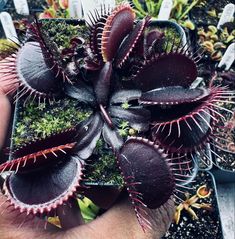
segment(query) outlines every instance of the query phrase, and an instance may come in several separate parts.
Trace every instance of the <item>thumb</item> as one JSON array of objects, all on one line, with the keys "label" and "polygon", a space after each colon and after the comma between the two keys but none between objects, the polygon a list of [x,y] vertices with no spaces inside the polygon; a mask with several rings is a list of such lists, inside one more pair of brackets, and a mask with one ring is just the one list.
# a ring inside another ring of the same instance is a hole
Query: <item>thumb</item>
[{"label": "thumb", "polygon": [[9,121],[10,119],[11,109],[11,105],[8,98],[0,91],[0,125],[0,151],[3,146],[7,132],[8,128]]}]

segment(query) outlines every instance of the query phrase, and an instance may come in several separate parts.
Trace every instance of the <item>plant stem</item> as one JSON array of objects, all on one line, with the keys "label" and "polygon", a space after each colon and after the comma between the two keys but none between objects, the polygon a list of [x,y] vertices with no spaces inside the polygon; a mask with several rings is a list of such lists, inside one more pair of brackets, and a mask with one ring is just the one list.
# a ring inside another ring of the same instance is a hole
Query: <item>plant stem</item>
[{"label": "plant stem", "polygon": [[139,12],[140,13],[144,15],[142,16],[146,16],[147,14],[142,7],[142,6],[139,2],[138,0],[134,0],[132,1],[134,5]]},{"label": "plant stem", "polygon": [[159,0],[157,4],[156,5],[155,10],[157,16],[159,13],[160,8],[162,4],[163,0]]},{"label": "plant stem", "polygon": [[178,20],[180,20],[186,16],[194,6],[196,6],[200,0],[196,0],[191,3],[191,4],[179,18]]},{"label": "plant stem", "polygon": [[147,10],[148,14],[152,16],[154,13],[153,4],[152,0],[147,0],[145,1],[147,8]]}]

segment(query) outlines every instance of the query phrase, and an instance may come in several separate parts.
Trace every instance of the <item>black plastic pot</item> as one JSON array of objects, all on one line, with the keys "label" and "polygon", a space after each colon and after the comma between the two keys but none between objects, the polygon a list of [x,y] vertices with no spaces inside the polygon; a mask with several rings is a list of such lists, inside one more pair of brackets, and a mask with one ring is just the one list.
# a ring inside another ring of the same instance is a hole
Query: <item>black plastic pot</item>
[{"label": "black plastic pot", "polygon": [[193,159],[198,166],[198,169],[202,171],[206,171],[211,170],[213,166],[213,162],[212,155],[210,150],[210,146],[208,143],[204,150],[204,154],[206,155],[195,153],[194,152]]},{"label": "black plastic pot", "polygon": [[7,2],[7,0],[0,0],[0,10],[1,12],[4,8]]},{"label": "black plastic pot", "polygon": [[215,178],[218,183],[235,183],[235,172],[228,170],[224,169],[218,165],[217,165],[213,167],[212,172]]},{"label": "black plastic pot", "polygon": [[[170,21],[159,21],[156,20],[152,21],[151,20],[150,27],[156,27],[161,29],[164,28],[173,28],[181,37],[182,38],[181,43],[183,45],[185,45],[187,42],[186,36],[184,31],[182,27],[175,23]],[[58,24],[62,21],[64,21],[69,24],[74,25],[84,25],[85,23],[85,21],[83,20],[71,19],[44,19],[39,21],[43,22],[47,22],[51,21],[58,22]],[[18,101],[17,100],[14,114],[13,127],[12,136],[14,135],[15,129],[18,120],[19,108],[20,103],[21,105],[21,101],[22,100]],[[11,151],[13,147],[13,146],[11,143]]]},{"label": "black plastic pot", "polygon": [[186,44],[187,44],[187,40],[185,32],[183,28],[178,24],[174,22],[167,20],[152,20],[149,25],[149,27],[156,27],[161,29],[166,28],[170,28],[175,29],[176,32],[180,34],[182,41],[181,39],[181,44],[182,46]]},{"label": "black plastic pot", "polygon": [[[191,238],[200,239],[222,239],[224,238],[221,221],[219,208],[218,203],[218,198],[216,185],[215,180],[213,176],[210,172],[206,171],[199,171],[194,184],[197,184],[201,186],[206,183],[209,188],[212,189],[212,193],[210,197],[211,199],[210,203],[212,203],[213,211],[202,211],[202,209],[193,209],[200,219],[196,220],[192,220],[188,213],[182,210],[181,219],[178,225],[172,223],[169,230],[166,234],[162,239],[193,239]],[[203,203],[205,199],[202,199]],[[193,195],[195,193],[195,189],[194,191]],[[192,186],[193,188],[193,183]]]}]

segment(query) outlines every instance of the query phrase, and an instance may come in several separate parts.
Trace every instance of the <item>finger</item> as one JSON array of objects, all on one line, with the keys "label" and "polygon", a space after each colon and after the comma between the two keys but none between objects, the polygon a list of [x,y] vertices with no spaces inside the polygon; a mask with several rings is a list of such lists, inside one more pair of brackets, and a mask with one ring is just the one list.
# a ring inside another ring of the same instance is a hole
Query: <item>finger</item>
[{"label": "finger", "polygon": [[0,149],[1,149],[4,143],[8,128],[9,121],[10,119],[11,109],[11,105],[8,99],[5,95],[0,93],[0,110],[1,114],[0,119]]},{"label": "finger", "polygon": [[71,199],[63,205],[58,207],[57,212],[57,214],[60,220],[61,226],[63,230],[67,230],[74,227],[84,224],[84,222],[77,200],[76,200],[72,198],[73,199]]},{"label": "finger", "polygon": [[[14,75],[12,78],[9,78],[9,75],[5,73],[6,69],[6,66],[3,64],[2,64],[6,59],[10,60],[15,59],[10,56],[4,60],[0,61],[0,93],[2,93],[6,95],[12,95],[17,89],[19,85],[18,80]],[[11,69],[10,70],[11,72]]]},{"label": "finger", "polygon": [[[0,238],[3,239],[11,239],[15,238],[19,239],[32,238],[39,238],[43,239],[48,238],[52,238],[51,236],[57,235],[57,230],[54,229],[56,228],[49,227],[47,224],[47,232],[45,229],[45,221],[38,218],[33,215],[28,215],[25,213],[20,213],[19,210],[15,210],[13,206],[10,206],[10,204],[7,200],[5,196],[3,196],[0,192]],[[54,238],[60,238],[55,236]]]},{"label": "finger", "polygon": [[124,239],[160,239],[167,230],[173,218],[174,210],[174,204],[171,199],[159,209],[155,210],[149,210],[148,213],[150,218],[157,218],[154,225],[153,229],[145,232],[143,231],[138,222],[132,205],[127,198],[123,198],[122,200],[110,209],[100,217],[92,222],[81,227],[70,230],[71,234],[71,239],[78,238],[75,236],[82,235],[78,233],[86,233],[86,239]]}]

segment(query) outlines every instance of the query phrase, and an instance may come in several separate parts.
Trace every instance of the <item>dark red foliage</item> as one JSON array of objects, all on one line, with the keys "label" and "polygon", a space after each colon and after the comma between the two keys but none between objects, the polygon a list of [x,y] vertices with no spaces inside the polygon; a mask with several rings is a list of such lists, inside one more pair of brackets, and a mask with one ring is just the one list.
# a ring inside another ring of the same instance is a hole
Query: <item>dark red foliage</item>
[{"label": "dark red foliage", "polygon": [[123,146],[120,151],[118,159],[119,164],[130,196],[133,201],[138,204],[138,201],[134,199],[136,198],[141,201],[139,204],[145,204],[149,208],[153,209],[158,208],[166,202],[170,197],[173,193],[175,186],[174,177],[168,164],[166,158],[158,147],[152,142],[139,138],[130,138]]},{"label": "dark red foliage", "polygon": [[[50,98],[66,96],[75,99],[78,105],[84,106],[93,114],[68,131],[56,134],[30,143],[15,151],[12,159],[0,165],[0,173],[8,171],[9,175],[4,184],[4,190],[8,201],[22,212],[37,214],[44,214],[52,210],[56,214],[57,207],[65,202],[77,192],[82,193],[79,189],[84,176],[83,172],[90,161],[94,162],[97,158],[94,153],[99,139],[103,138],[106,148],[111,148],[117,159],[125,184],[139,221],[144,230],[151,227],[151,223],[144,208],[156,209],[166,203],[178,187],[187,188],[183,185],[192,180],[195,165],[192,164],[193,153],[201,149],[206,143],[211,141],[216,144],[217,128],[221,126],[216,118],[223,117],[221,110],[232,113],[220,104],[229,103],[228,97],[233,97],[235,93],[222,87],[198,88],[192,89],[191,85],[197,77],[197,64],[198,58],[189,52],[187,44],[176,46],[173,38],[171,49],[163,49],[166,44],[164,34],[155,29],[148,29],[149,16],[142,20],[136,20],[134,11],[128,3],[123,3],[112,10],[103,8],[100,15],[97,10],[90,17],[91,22],[89,26],[90,34],[89,39],[75,38],[71,39],[71,46],[60,54],[41,27],[41,23],[36,22],[27,25],[28,31],[25,43],[17,48],[15,54],[0,63],[0,72],[4,81],[18,82],[20,86],[16,98],[27,96],[25,103],[31,98]],[[127,126],[125,138],[119,132],[121,123]],[[227,81],[231,81],[233,74],[220,74]],[[128,139],[129,134],[135,134],[142,137]],[[63,56],[69,59],[66,63],[62,61]]]},{"label": "dark red foliage", "polygon": [[141,89],[144,92],[157,88],[172,86],[178,86],[189,87],[194,80],[196,79],[197,75],[197,68],[195,62],[190,58],[186,55],[178,52],[172,52],[168,53],[158,54],[151,58],[146,60],[146,61],[133,78],[133,81],[137,88]]},{"label": "dark red foliage", "polygon": [[10,198],[10,202],[15,208],[20,210],[20,212],[27,212],[27,214],[31,213],[35,214],[40,213],[49,212],[65,202],[71,197],[80,185],[80,182],[83,174],[82,171],[83,166],[79,160],[75,158],[67,159],[69,158],[65,156],[62,158],[54,160],[54,165],[52,168],[51,166],[35,169],[31,172],[14,174],[10,175],[6,180],[4,188],[4,193]]},{"label": "dark red foliage", "polygon": [[116,7],[108,17],[105,23],[102,34],[101,41],[101,49],[104,62],[108,61],[112,61],[115,56],[120,45],[124,38],[132,31],[134,23],[135,15],[133,10],[130,6],[130,5],[125,3]]},{"label": "dark red foliage", "polygon": [[184,88],[180,86],[171,86],[169,87],[159,88],[146,92],[142,94],[139,100],[140,103],[150,105],[175,105],[184,104],[202,101],[203,100],[209,95],[209,91],[207,89],[201,88],[192,89],[188,88]]}]

